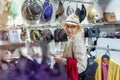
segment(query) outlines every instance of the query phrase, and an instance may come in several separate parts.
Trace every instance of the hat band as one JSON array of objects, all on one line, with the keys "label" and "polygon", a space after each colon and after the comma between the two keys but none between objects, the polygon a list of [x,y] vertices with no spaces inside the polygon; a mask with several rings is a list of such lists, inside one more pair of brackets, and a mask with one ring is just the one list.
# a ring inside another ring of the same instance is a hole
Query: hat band
[{"label": "hat band", "polygon": [[79,23],[72,21],[65,21],[68,22],[74,23],[79,25]]}]

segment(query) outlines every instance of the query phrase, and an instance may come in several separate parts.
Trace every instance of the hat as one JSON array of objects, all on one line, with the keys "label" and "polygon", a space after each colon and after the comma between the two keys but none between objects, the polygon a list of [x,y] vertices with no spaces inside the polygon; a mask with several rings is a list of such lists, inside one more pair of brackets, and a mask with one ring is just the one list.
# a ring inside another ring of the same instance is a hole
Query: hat
[{"label": "hat", "polygon": [[28,2],[30,1],[25,1],[22,6],[22,13],[23,17],[24,17],[29,20],[38,20],[42,11],[42,9],[41,4],[40,6],[37,2],[33,1]]},{"label": "hat", "polygon": [[86,15],[86,9],[84,4],[82,4],[82,7],[80,13],[80,23],[85,19]]},{"label": "hat", "polygon": [[49,0],[45,0],[44,4],[43,5],[43,11],[41,15],[42,20],[46,22],[50,20],[52,16],[53,11],[53,7]]},{"label": "hat", "polygon": [[87,17],[88,21],[94,21],[96,18],[96,16],[97,18],[99,14],[94,5],[90,5],[87,9]]},{"label": "hat", "polygon": [[68,40],[67,38],[67,35],[64,29],[59,28],[55,30],[54,33],[54,38],[55,42],[61,42],[59,41],[64,42]]},{"label": "hat", "polygon": [[47,29],[44,29],[43,31],[43,35],[44,41],[45,39],[48,43],[53,40],[53,36],[51,30]]},{"label": "hat", "polygon": [[79,18],[80,23],[85,19],[86,15],[86,9],[84,5],[82,3],[81,11],[78,7],[75,12],[75,13]]},{"label": "hat", "polygon": [[43,40],[43,35],[42,30],[38,29],[39,30],[31,30],[30,33],[30,37],[32,41],[36,41]]},{"label": "hat", "polygon": [[67,7],[66,14],[69,15],[71,14],[74,13],[74,10],[70,5]]},{"label": "hat", "polygon": [[59,5],[57,10],[56,13],[55,17],[58,19],[60,15],[61,16],[62,16],[64,12],[64,8],[62,3],[63,2],[59,1]]},{"label": "hat", "polygon": [[65,22],[62,22],[61,26],[64,28],[65,28],[66,24],[76,25],[80,26],[79,21],[79,17],[73,13],[71,14],[67,17]]}]

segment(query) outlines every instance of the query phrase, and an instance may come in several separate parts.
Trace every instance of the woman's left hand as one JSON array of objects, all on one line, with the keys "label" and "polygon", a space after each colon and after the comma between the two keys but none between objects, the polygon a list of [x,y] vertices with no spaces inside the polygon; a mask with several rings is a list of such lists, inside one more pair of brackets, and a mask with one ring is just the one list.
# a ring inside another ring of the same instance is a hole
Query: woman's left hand
[{"label": "woman's left hand", "polygon": [[55,62],[59,63],[62,62],[62,57],[60,56],[56,56],[58,57],[54,57]]}]

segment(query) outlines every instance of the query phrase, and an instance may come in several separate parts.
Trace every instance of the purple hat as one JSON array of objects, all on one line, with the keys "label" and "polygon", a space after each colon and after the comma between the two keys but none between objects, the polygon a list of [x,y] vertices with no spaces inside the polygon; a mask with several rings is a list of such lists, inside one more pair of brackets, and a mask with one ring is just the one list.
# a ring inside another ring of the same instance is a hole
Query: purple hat
[{"label": "purple hat", "polygon": [[50,2],[49,0],[45,0],[44,4],[43,5],[43,11],[41,16],[42,20],[46,22],[50,20],[52,16],[53,11],[53,7]]}]

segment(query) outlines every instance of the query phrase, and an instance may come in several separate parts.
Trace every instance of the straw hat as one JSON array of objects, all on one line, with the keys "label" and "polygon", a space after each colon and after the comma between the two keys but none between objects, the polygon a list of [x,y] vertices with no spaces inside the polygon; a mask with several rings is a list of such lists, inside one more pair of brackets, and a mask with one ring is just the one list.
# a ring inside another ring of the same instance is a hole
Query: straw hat
[{"label": "straw hat", "polygon": [[66,18],[65,22],[62,22],[61,25],[64,29],[66,25],[67,24],[76,25],[80,27],[81,27],[79,21],[79,17],[73,13],[71,14]]},{"label": "straw hat", "polygon": [[88,21],[93,21],[97,18],[99,14],[97,10],[94,5],[90,5],[87,9],[87,17]]}]

